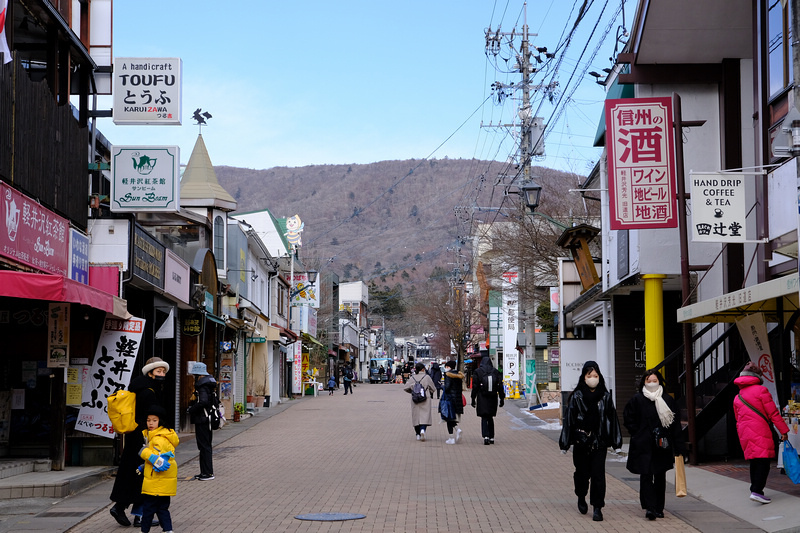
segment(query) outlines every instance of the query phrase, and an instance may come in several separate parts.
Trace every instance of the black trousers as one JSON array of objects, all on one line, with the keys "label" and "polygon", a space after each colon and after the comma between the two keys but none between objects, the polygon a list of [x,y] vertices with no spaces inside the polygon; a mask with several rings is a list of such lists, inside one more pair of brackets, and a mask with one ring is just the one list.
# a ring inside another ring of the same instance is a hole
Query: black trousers
[{"label": "black trousers", "polygon": [[452,435],[456,426],[457,426],[458,422],[454,420],[453,421],[447,420],[449,421],[446,421],[448,432],[448,433]]},{"label": "black trousers", "polygon": [[158,516],[159,522],[164,531],[172,531],[172,525],[171,516],[169,512],[170,500],[170,496],[155,496],[145,494],[143,497],[143,508],[141,522],[141,531],[146,533],[149,532],[153,521],[154,515]]},{"label": "black trousers", "polygon": [[666,483],[666,471],[640,475],[640,501],[642,509],[660,513],[664,512]]},{"label": "black trousers", "polygon": [[771,458],[755,458],[750,460],[750,477],[751,481],[750,490],[755,493],[763,495],[771,465]]},{"label": "black trousers", "polygon": [[607,448],[603,447],[593,450],[586,446],[575,445],[573,451],[573,463],[575,467],[574,478],[575,495],[582,499],[589,493],[589,504],[593,507],[603,508],[606,490],[605,467]]},{"label": "black trousers", "polygon": [[414,426],[415,432],[418,436],[420,434],[421,430],[427,430],[425,429],[429,426],[426,424],[422,424],[424,425],[418,425]]},{"label": "black trousers", "polygon": [[208,422],[195,424],[196,440],[199,453],[199,461],[201,474],[210,475],[214,474],[212,455],[212,431]]},{"label": "black trousers", "polygon": [[481,429],[483,438],[487,438],[494,439],[495,435],[494,417],[490,416],[481,417]]},{"label": "black trousers", "polygon": [[352,387],[352,381],[343,380],[344,388],[344,393],[345,395],[348,393],[348,389],[349,390],[351,394],[353,392]]}]

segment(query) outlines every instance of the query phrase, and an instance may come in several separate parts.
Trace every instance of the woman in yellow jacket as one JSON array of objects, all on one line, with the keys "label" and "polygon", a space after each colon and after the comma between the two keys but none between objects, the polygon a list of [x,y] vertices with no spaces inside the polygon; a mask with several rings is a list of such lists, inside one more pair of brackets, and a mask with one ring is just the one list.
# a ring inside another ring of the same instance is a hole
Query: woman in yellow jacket
[{"label": "woman in yellow jacket", "polygon": [[154,405],[149,409],[147,419],[147,429],[143,431],[145,443],[139,454],[145,460],[143,472],[144,478],[142,485],[143,505],[141,524],[142,533],[149,533],[151,525],[156,514],[165,533],[172,533],[172,523],[169,511],[170,497],[176,495],[177,487],[177,464],[174,458],[174,452],[179,440],[175,431],[161,426],[161,420],[166,419],[166,413],[160,406]]}]

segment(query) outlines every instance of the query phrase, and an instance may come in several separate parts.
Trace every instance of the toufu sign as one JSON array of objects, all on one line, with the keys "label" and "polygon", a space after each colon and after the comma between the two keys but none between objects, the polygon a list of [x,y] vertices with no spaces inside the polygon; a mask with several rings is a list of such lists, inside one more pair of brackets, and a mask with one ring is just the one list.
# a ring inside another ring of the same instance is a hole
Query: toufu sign
[{"label": "toufu sign", "polygon": [[661,228],[677,228],[676,189],[674,150],[674,137],[671,98],[655,98],[606,100],[606,143],[608,155],[608,173],[610,200],[610,230]]},{"label": "toufu sign", "polygon": [[114,58],[113,119],[115,124],[128,125],[134,124],[181,125],[182,97],[182,63],[180,58]]}]

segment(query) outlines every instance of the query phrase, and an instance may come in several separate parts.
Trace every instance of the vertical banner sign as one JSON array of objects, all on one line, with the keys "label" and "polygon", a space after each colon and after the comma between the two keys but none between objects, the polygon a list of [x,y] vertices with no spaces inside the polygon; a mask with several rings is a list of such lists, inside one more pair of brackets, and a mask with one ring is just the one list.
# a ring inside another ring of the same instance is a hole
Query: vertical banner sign
[{"label": "vertical banner sign", "polygon": [[292,372],[293,376],[293,393],[298,394],[302,394],[301,384],[302,378],[302,342],[298,341],[293,344],[293,349],[294,351]]},{"label": "vertical banner sign", "polygon": [[76,429],[85,432],[109,438],[114,438],[114,432],[108,416],[106,398],[117,390],[126,388],[129,384],[144,330],[145,320],[134,317],[128,320],[106,318],[90,371],[89,386],[84,387],[80,410],[76,424]]},{"label": "vertical banner sign", "polygon": [[70,303],[50,303],[48,314],[48,351],[47,368],[67,368],[69,359],[70,308]]},{"label": "vertical banner sign", "polygon": [[745,184],[744,173],[712,172],[701,173],[692,171],[690,175],[692,206],[692,242],[745,242],[747,237],[746,224]]},{"label": "vertical banner sign", "polygon": [[515,382],[520,380],[519,354],[516,348],[518,329],[518,292],[517,287],[518,277],[518,273],[514,271],[507,271],[502,274],[503,284],[503,340],[503,380]]},{"label": "vertical banner sign", "polygon": [[674,136],[671,99],[667,97],[657,98],[623,99],[607,100],[605,108],[606,120],[606,143],[608,154],[608,171],[610,206],[610,230],[661,228],[676,228],[678,224],[676,202],[676,188],[674,150]]},{"label": "vertical banner sign", "polygon": [[89,284],[89,257],[88,253],[89,245],[89,237],[73,228],[70,229],[69,250],[69,278],[87,285]]},{"label": "vertical banner sign", "polygon": [[737,328],[744,343],[751,361],[761,369],[763,384],[771,394],[779,410],[777,391],[776,387],[774,366],[768,339],[768,335],[764,315],[760,313],[753,313],[736,320]]}]

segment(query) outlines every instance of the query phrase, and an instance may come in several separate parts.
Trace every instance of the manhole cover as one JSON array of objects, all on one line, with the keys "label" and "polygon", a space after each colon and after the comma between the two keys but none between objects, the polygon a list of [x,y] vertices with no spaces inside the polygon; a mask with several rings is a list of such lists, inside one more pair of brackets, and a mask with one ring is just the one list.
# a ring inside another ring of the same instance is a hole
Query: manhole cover
[{"label": "manhole cover", "polygon": [[312,513],[308,514],[304,514],[295,516],[295,519],[311,521],[341,521],[362,519],[366,516],[362,514],[346,513]]}]

